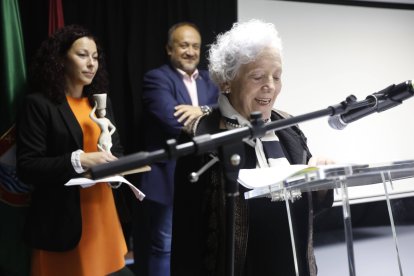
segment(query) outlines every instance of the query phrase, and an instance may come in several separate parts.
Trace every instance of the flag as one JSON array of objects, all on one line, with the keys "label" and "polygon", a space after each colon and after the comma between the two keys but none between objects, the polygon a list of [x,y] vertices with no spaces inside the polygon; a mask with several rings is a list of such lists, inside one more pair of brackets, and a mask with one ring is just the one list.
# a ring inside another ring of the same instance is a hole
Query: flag
[{"label": "flag", "polygon": [[29,188],[18,180],[15,173],[15,133],[15,120],[20,101],[24,94],[26,79],[26,67],[22,29],[20,19],[18,0],[2,0],[0,6],[1,36],[0,54],[3,61],[0,65],[2,68],[0,75],[0,108],[2,112],[0,122],[0,200],[15,206],[27,205]]},{"label": "flag", "polygon": [[1,23],[0,25],[2,37],[1,53],[3,61],[0,66],[2,66],[1,75],[1,84],[0,103],[2,114],[0,124],[0,134],[5,134],[13,125],[15,118],[18,101],[23,91],[26,75],[23,39],[19,13],[18,1],[12,0],[3,0],[1,3]]},{"label": "flag", "polygon": [[27,210],[27,205],[30,198],[29,188],[17,179],[15,171],[15,124],[16,115],[20,100],[24,94],[26,75],[24,48],[23,39],[18,0],[1,0],[0,9],[0,36],[1,34],[0,47],[1,66],[0,75],[0,108],[1,112],[0,127],[0,242],[0,275],[29,275],[30,261],[30,251],[24,244],[22,238],[23,226]]},{"label": "flag", "polygon": [[49,25],[48,32],[49,36],[55,32],[58,29],[64,26],[64,19],[62,5],[62,0],[49,0]]}]

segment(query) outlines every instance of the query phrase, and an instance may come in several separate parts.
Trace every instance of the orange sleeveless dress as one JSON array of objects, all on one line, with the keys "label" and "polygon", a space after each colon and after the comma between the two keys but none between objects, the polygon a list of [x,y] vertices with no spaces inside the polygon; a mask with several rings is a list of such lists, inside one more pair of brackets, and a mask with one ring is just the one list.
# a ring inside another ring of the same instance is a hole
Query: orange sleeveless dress
[{"label": "orange sleeveless dress", "polygon": [[[127,253],[127,249],[121,226],[116,209],[111,188],[105,183],[99,183],[87,188],[80,188],[80,198],[82,222],[82,235],[79,243],[74,249],[64,252],[55,252],[40,250],[34,250],[32,256],[32,276],[103,276],[119,270],[125,266],[125,262],[124,257]],[[87,98],[78,99],[67,97],[68,102],[82,129],[83,133],[83,140],[84,152],[93,152],[97,151],[97,142],[101,131],[96,123],[95,123],[88,117],[92,109],[90,106]]]}]

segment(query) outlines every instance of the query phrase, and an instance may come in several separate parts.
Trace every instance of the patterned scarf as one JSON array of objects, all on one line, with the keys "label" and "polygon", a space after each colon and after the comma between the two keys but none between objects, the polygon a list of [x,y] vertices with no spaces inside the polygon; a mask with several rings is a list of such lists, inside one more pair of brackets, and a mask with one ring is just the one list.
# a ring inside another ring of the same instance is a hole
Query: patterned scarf
[{"label": "patterned scarf", "polygon": [[[289,163],[285,156],[281,146],[279,140],[274,131],[269,131],[263,137],[246,141],[244,142],[246,143],[255,149],[257,160],[257,167],[262,168],[278,166],[283,165],[289,165]],[[228,99],[224,94],[220,94],[218,100],[220,112],[225,119],[227,129],[232,129],[245,126],[251,126],[251,123],[247,119],[242,116],[233,108]]]}]

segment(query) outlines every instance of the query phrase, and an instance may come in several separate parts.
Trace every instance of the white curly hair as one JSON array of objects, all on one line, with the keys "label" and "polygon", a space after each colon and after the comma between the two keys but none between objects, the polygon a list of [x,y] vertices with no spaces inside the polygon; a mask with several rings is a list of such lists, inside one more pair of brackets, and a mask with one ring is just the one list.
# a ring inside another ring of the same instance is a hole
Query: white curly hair
[{"label": "white curly hair", "polygon": [[235,78],[239,69],[242,64],[247,64],[255,60],[264,48],[273,47],[282,55],[282,43],[277,30],[272,23],[267,23],[256,19],[252,19],[242,23],[234,23],[232,28],[228,31],[222,34],[218,35],[216,42],[211,45],[208,53],[209,71],[211,78],[222,89],[222,85],[229,82]]}]

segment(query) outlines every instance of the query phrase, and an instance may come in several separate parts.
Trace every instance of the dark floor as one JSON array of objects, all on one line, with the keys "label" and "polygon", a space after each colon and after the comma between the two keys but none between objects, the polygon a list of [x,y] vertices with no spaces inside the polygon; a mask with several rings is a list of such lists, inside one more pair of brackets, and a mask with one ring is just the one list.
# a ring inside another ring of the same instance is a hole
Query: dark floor
[{"label": "dark floor", "polygon": [[[398,251],[400,256],[401,270],[400,270],[397,255],[397,250],[391,228],[386,201],[382,201],[351,205],[351,213],[354,245],[353,245],[355,264],[355,276],[398,276],[403,275],[414,276],[414,197],[404,198],[391,200],[390,204],[396,228]],[[349,275],[348,255],[346,247],[342,218],[342,206],[332,208],[317,218],[315,236],[315,252],[319,271],[318,276],[342,276]]]},{"label": "dark floor", "polygon": [[[398,263],[397,252],[390,226],[374,226],[358,228],[353,229],[355,268],[356,275],[367,276],[393,276],[406,275],[410,276],[414,275],[414,225],[401,225],[396,227],[398,247],[399,251],[402,271],[400,272]],[[315,253],[319,271],[318,276],[341,276],[350,275],[348,267],[348,258],[343,230],[331,230],[333,231],[320,232],[315,235]]]}]

